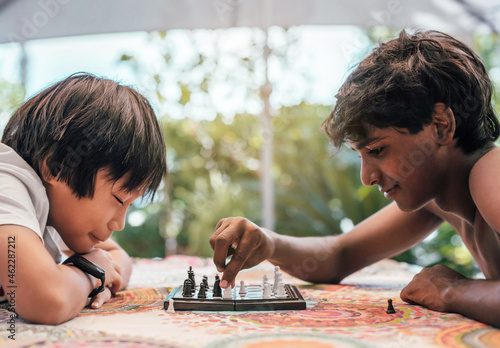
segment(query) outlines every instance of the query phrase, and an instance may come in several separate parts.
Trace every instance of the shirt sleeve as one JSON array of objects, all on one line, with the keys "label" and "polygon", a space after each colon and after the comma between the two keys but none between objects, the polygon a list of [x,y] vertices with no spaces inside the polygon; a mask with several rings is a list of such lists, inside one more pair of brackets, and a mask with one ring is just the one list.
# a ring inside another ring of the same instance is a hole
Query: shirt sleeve
[{"label": "shirt sleeve", "polygon": [[43,240],[40,223],[37,218],[37,213],[28,189],[20,179],[5,172],[0,172],[0,225],[17,225],[25,227],[33,231]]}]

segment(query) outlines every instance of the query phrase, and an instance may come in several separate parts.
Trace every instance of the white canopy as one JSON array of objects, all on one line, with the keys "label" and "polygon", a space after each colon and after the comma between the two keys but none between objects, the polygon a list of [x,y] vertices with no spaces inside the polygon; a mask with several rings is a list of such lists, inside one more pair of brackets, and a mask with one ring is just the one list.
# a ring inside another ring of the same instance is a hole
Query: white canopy
[{"label": "white canopy", "polygon": [[412,28],[436,29],[451,33],[466,33],[479,30],[494,31],[499,19],[500,1],[496,0],[300,0],[123,0],[0,0],[0,43],[65,36],[120,32],[165,30],[177,28],[225,28],[234,26],[265,27],[276,25],[287,28],[296,25],[353,25],[368,27],[379,25]]}]

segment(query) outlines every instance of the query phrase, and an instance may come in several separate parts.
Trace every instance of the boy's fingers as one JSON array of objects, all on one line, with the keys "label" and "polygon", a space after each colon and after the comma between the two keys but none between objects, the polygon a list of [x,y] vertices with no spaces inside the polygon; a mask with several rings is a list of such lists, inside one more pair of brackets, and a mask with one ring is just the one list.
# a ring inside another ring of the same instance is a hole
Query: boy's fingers
[{"label": "boy's fingers", "polygon": [[225,271],[226,266],[225,262],[226,262],[227,257],[231,255],[233,253],[232,251],[231,244],[228,242],[230,241],[219,239],[216,244],[216,248],[214,250],[214,254],[213,258],[215,266],[216,266],[218,271],[221,272]]},{"label": "boy's fingers", "polygon": [[95,309],[99,308],[105,303],[109,301],[111,297],[111,293],[110,289],[106,287],[104,291],[98,294],[94,297],[90,303],[90,307]]},{"label": "boy's fingers", "polygon": [[233,243],[237,240],[238,236],[236,231],[229,225],[224,224],[219,226],[210,241],[214,252],[213,261],[219,272],[224,271],[226,266],[225,262],[227,257],[231,251],[229,251]]},{"label": "boy's fingers", "polygon": [[209,239],[209,242],[213,250],[215,247],[215,242],[218,236],[222,231],[221,226],[223,222],[226,219],[221,219],[217,224],[212,235]]},{"label": "boy's fingers", "polygon": [[221,280],[226,281],[230,284],[234,284],[236,276],[245,264],[251,253],[254,247],[253,243],[249,241],[241,241],[235,249],[230,261],[226,266]]}]

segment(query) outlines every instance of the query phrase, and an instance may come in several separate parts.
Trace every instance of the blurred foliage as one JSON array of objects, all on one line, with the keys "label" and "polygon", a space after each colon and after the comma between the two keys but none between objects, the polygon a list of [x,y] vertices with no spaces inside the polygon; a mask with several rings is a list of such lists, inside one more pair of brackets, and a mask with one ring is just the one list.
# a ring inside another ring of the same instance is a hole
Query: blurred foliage
[{"label": "blurred foliage", "polygon": [[302,104],[297,106],[283,108],[273,118],[275,137],[274,163],[273,172],[276,185],[276,232],[297,236],[341,234],[340,222],[346,217],[356,224],[382,207],[389,202],[373,187],[366,187],[361,185],[359,174],[359,159],[352,151],[345,151],[333,156],[334,152],[326,136],[320,129],[322,123],[331,111],[330,106],[315,106]]},{"label": "blurred foliage", "polygon": [[0,78],[0,139],[2,135],[3,130],[10,117],[16,109],[20,106],[23,101],[25,96],[25,92],[24,88],[21,84],[17,83],[10,82]]}]

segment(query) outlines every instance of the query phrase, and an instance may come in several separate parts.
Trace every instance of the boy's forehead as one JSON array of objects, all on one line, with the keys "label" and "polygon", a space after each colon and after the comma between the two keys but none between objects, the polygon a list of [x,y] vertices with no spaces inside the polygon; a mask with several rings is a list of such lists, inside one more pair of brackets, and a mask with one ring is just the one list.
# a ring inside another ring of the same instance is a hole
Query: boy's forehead
[{"label": "boy's forehead", "polygon": [[115,181],[111,181],[113,190],[116,192],[122,192],[126,194],[129,194],[133,196],[137,196],[139,197],[144,195],[146,191],[146,188],[137,188],[131,191],[125,186],[126,180],[126,178],[120,178],[119,180]]},{"label": "boy's forehead", "polygon": [[111,186],[113,191],[117,192],[121,192],[132,195],[137,196],[143,196],[147,189],[145,188],[137,188],[131,191],[125,185],[128,180],[127,174],[117,180],[113,180],[109,170],[105,169],[101,169],[98,174],[98,179],[104,180],[108,184]]},{"label": "boy's forehead", "polygon": [[375,127],[370,127],[366,129],[366,136],[365,136],[361,139],[355,141],[351,140],[347,140],[351,148],[356,149],[361,149],[369,145],[382,139],[388,137],[386,136],[388,135],[384,134],[383,129]]}]

